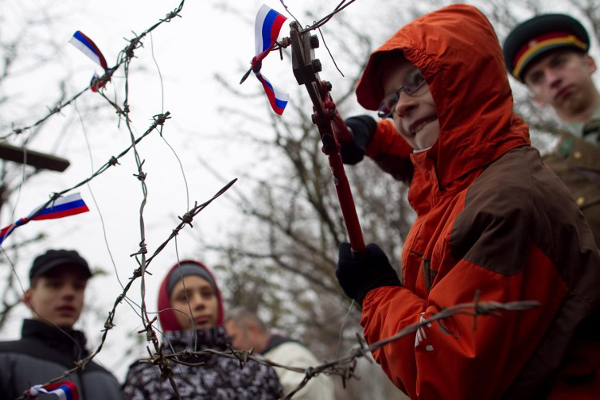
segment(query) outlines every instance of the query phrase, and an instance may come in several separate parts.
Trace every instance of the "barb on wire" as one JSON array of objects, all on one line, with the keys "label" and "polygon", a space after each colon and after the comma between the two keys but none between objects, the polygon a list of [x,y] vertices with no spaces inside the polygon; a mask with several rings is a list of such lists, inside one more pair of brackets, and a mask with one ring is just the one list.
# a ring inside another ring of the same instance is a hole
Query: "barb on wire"
[{"label": "barb on wire", "polygon": [[18,135],[33,128],[37,127],[42,124],[52,116],[59,113],[64,108],[70,105],[76,100],[83,94],[91,88],[87,87],[80,91],[67,101],[59,103],[58,105],[50,109],[49,113],[34,123],[28,126],[16,128],[13,128],[12,131],[0,137],[0,140],[5,140],[13,136]]},{"label": "barb on wire", "polygon": [[[113,156],[89,177],[78,183],[70,187],[59,192],[55,192],[50,195],[48,200],[34,213],[30,216],[30,220],[34,218],[52,203],[65,194],[88,183],[111,167],[119,164],[118,160],[127,154],[134,146],[133,144],[124,149],[117,157]],[[168,110],[166,113],[155,117],[153,124],[139,137],[134,141],[136,145],[160,125],[164,124],[165,120],[170,118]]]},{"label": "barb on wire", "polygon": [[355,0],[342,0],[331,13],[327,15],[320,20],[314,23],[313,25],[306,29],[307,30],[314,30],[319,28],[331,20],[335,14],[339,13],[351,4],[355,2]]},{"label": "barb on wire", "polygon": [[30,125],[23,127],[13,128],[12,131],[0,136],[0,140],[5,140],[13,136],[18,135],[42,124],[54,115],[60,113],[61,110],[70,105],[78,98],[94,86],[99,86],[108,82],[116,71],[125,61],[134,57],[134,50],[142,46],[142,40],[146,35],[154,30],[163,23],[167,23],[176,17],[181,17],[179,14],[184,6],[185,0],[182,0],[178,7],[167,14],[165,18],[161,19],[156,23],[146,30],[132,39],[128,40],[129,44],[125,48],[121,50],[117,58],[117,63],[106,71],[105,74],[95,80],[92,83],[68,100],[59,104],[51,109],[49,113],[37,121]]},{"label": "barb on wire", "polygon": [[228,183],[220,190],[210,199],[204,203],[199,205],[195,204],[193,208],[184,214],[183,217],[177,217],[182,221],[172,232],[168,239],[164,243],[157,247],[156,251],[148,258],[147,263],[149,264],[166,246],[172,239],[176,237],[183,228],[188,224],[191,226],[191,223],[194,217],[203,210],[209,205],[216,199],[226,192],[231,186],[237,182],[237,177]]},{"label": "barb on wire", "polygon": [[[335,15],[343,10],[350,5],[356,1],[354,0],[342,0],[335,8],[332,12],[328,14],[324,17],[310,25],[306,27],[301,31],[300,30],[300,35],[304,35],[313,30],[317,30],[331,20]],[[291,45],[291,42],[289,38],[283,38],[282,40],[277,42],[271,51],[278,51]],[[288,8],[284,5],[286,10],[296,21],[301,26],[297,19],[289,12]]]}]

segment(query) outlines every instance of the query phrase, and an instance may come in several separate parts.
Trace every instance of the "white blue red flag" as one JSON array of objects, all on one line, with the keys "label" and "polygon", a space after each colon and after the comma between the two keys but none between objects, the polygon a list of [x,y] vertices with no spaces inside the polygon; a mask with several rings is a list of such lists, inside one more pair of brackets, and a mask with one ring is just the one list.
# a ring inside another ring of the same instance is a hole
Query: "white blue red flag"
[{"label": "white blue red flag", "polygon": [[276,11],[263,4],[257,15],[255,25],[255,56],[252,61],[252,68],[257,78],[262,84],[272,108],[278,115],[282,115],[289,99],[289,95],[275,88],[260,72],[262,60],[266,57],[275,44],[283,23],[288,19]]},{"label": "white blue red flag", "polygon": [[273,110],[279,115],[283,115],[282,114],[287,104],[289,99],[289,95],[281,92],[270,83],[260,72],[255,72],[255,74],[258,79],[262,84]]},{"label": "white blue red flag", "polygon": [[93,41],[81,32],[77,30],[69,41],[72,44],[81,51],[93,61],[103,68],[106,72],[108,69],[107,63],[102,53]]},{"label": "white blue red flag", "polygon": [[68,196],[58,198],[45,207],[43,205],[35,209],[25,218],[21,218],[14,223],[4,228],[0,232],[0,247],[4,240],[18,227],[24,225],[32,220],[37,220],[56,219],[87,212],[89,209],[79,193],[75,193]]},{"label": "white blue red flag", "polygon": [[41,385],[37,385],[30,388],[28,392],[29,399],[36,399],[39,393],[52,394],[56,395],[61,400],[79,400],[79,396],[77,388],[74,383],[65,381],[66,382],[60,382],[43,386]]},{"label": "white blue red flag", "polygon": [[287,18],[281,14],[265,5],[262,5],[257,15],[255,25],[255,55],[257,56],[265,52],[267,52],[272,48],[276,41],[282,26]]}]

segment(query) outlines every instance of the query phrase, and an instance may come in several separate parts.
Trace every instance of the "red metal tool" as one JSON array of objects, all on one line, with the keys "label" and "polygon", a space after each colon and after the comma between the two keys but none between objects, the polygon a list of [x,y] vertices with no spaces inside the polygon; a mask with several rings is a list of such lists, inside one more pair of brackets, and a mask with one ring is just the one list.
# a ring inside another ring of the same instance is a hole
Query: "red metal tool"
[{"label": "red metal tool", "polygon": [[322,150],[328,157],[338,198],[352,250],[356,252],[363,252],[365,248],[361,227],[358,218],[350,187],[344,169],[340,153],[340,143],[353,140],[351,134],[341,118],[329,93],[331,89],[331,83],[321,80],[318,74],[321,70],[320,60],[314,58],[314,49],[319,46],[318,36],[310,35],[310,31],[302,31],[297,22],[291,22],[290,27],[290,36],[292,51],[292,60],[294,74],[299,85],[305,85],[314,107],[312,117],[313,123],[317,125],[323,145]]}]

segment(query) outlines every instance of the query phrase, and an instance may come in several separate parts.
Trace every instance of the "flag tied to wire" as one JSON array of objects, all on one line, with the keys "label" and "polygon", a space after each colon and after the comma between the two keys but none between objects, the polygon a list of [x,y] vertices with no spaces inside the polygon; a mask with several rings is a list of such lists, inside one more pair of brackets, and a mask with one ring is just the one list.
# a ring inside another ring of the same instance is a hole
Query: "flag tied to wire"
[{"label": "flag tied to wire", "polygon": [[[102,53],[93,41],[80,31],[76,31],[73,35],[69,42],[81,51],[93,61],[101,67],[102,67],[105,73],[109,72],[106,60]],[[105,85],[105,82],[99,81],[99,77],[95,72],[90,84],[92,91],[96,92]]]},{"label": "flag tied to wire", "polygon": [[36,385],[30,388],[28,392],[28,397],[31,399],[35,399],[41,393],[49,394],[53,394],[57,396],[61,400],[79,400],[79,396],[77,388],[75,384],[71,382],[66,381],[64,382],[60,382],[43,386],[41,385]]},{"label": "flag tied to wire", "polygon": [[287,18],[276,11],[263,4],[257,15],[255,25],[255,56],[252,60],[252,69],[256,77],[262,84],[272,108],[278,115],[282,115],[289,99],[289,94],[282,92],[272,85],[268,79],[260,72],[262,65],[262,61],[269,53],[274,46],[282,26]]},{"label": "flag tied to wire", "polygon": [[62,197],[52,201],[49,205],[43,205],[33,210],[28,217],[21,218],[14,223],[4,228],[0,232],[0,247],[5,239],[17,228],[28,223],[32,220],[36,220],[57,219],[90,211],[79,193],[75,193],[68,196]]}]

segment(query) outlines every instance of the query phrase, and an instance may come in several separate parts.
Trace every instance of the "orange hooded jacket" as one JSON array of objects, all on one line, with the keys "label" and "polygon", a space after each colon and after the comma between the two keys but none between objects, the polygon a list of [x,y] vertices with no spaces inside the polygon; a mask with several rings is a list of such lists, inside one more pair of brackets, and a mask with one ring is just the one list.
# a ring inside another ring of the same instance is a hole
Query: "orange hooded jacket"
[{"label": "orange hooded jacket", "polygon": [[528,311],[502,312],[500,317],[479,316],[474,330],[473,317],[462,315],[432,324],[372,352],[392,381],[414,399],[477,399],[598,398],[600,391],[600,258],[591,232],[563,184],[541,161],[538,152],[530,146],[527,125],[513,113],[513,101],[498,40],[488,20],[474,6],[454,5],[426,15],[408,24],[372,54],[357,89],[357,98],[364,107],[375,110],[384,95],[377,67],[380,53],[399,49],[410,62],[422,71],[437,107],[440,127],[439,138],[430,150],[415,154],[387,120],[380,123],[366,153],[397,178],[412,179],[408,200],[418,214],[402,249],[402,287],[382,287],[370,291],[364,299],[361,323],[369,344],[391,336],[404,328],[453,305],[473,302],[476,291],[481,291],[480,301],[511,302],[521,300],[537,300],[542,306]]}]

